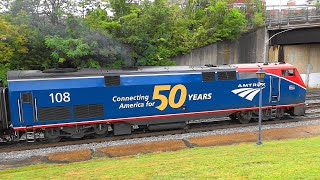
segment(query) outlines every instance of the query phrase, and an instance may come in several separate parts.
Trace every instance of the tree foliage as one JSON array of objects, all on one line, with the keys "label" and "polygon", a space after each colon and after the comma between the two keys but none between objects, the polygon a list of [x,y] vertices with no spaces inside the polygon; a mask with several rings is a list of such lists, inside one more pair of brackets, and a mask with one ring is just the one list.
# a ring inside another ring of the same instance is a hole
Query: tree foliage
[{"label": "tree foliage", "polygon": [[9,66],[10,62],[15,60],[18,54],[25,54],[29,51],[26,45],[28,41],[26,33],[24,30],[24,27],[15,26],[9,22],[8,22],[4,19],[0,17],[0,63],[6,65],[4,66]]},{"label": "tree foliage", "polygon": [[141,65],[148,65],[157,66],[174,64],[171,58],[179,54],[185,54],[196,48],[225,39],[232,40],[237,39],[242,32],[263,24],[264,14],[264,8],[259,0],[247,1],[247,11],[242,11],[231,6],[229,0],[187,0],[184,4],[170,3],[166,0],[106,0],[102,2],[98,0],[73,1],[69,0],[5,0],[0,2],[0,6],[5,10],[0,13],[0,61],[5,69],[44,69],[56,67],[59,62],[66,62],[78,67],[115,67]]},{"label": "tree foliage", "polygon": [[49,48],[53,49],[51,56],[55,59],[60,62],[64,62],[68,59],[72,60],[73,59],[80,58],[80,57],[88,55],[90,52],[90,46],[81,39],[66,38],[62,38],[57,36],[50,36],[46,38],[45,43]]},{"label": "tree foliage", "polygon": [[261,26],[264,24],[265,14],[266,14],[264,4],[259,0],[246,0],[246,8],[247,6],[246,15],[246,20],[247,18],[249,23],[248,26],[252,28],[253,28]]}]

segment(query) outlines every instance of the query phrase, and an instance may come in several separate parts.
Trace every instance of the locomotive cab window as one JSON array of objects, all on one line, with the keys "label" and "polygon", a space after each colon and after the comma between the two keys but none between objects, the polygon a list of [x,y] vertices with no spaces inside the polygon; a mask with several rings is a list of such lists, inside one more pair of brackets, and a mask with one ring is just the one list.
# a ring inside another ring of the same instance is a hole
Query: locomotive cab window
[{"label": "locomotive cab window", "polygon": [[32,94],[29,92],[24,92],[26,93],[21,93],[21,98],[23,103],[31,103],[32,101]]},{"label": "locomotive cab window", "polygon": [[295,73],[294,69],[290,69],[288,70],[282,70],[282,76],[294,76],[295,74]]}]

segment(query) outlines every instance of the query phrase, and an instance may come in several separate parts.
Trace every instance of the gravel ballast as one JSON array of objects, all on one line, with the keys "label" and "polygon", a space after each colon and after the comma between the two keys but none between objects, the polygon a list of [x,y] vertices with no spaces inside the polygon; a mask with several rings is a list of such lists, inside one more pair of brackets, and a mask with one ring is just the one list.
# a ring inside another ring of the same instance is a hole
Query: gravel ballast
[{"label": "gravel ballast", "polygon": [[[237,128],[221,129],[212,131],[193,133],[178,134],[174,135],[169,135],[153,137],[140,138],[115,141],[96,143],[85,144],[79,145],[74,145],[58,147],[54,147],[38,149],[10,152],[0,153],[0,162],[17,161],[26,159],[37,156],[46,156],[51,153],[55,153],[60,152],[82,150],[89,149],[94,151],[97,148],[101,148],[105,147],[114,146],[134,144],[159,141],[176,140],[187,139],[197,137],[219,135],[246,132],[253,132],[257,131],[258,127],[256,126],[250,126],[248,127],[241,127]],[[309,121],[302,121],[298,122],[277,124],[267,125],[263,125],[263,130],[272,129],[286,128],[302,126],[309,125],[320,125],[320,120],[311,120]]]}]

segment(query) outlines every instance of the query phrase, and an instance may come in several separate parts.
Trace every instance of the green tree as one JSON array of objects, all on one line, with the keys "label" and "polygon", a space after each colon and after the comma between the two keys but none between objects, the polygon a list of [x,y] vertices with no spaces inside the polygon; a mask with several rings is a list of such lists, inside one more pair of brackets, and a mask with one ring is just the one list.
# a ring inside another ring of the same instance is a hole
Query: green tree
[{"label": "green tree", "polygon": [[144,2],[142,5],[141,10],[135,11],[121,18],[121,29],[121,33],[122,37],[118,37],[124,42],[132,45],[133,49],[133,53],[132,55],[136,60],[138,65],[170,65],[175,64],[168,58],[175,54],[170,48],[170,45],[172,36],[171,32],[173,26],[172,9],[167,6],[167,1],[163,0],[155,0],[153,3],[149,2]]},{"label": "green tree", "polygon": [[216,40],[229,39],[233,40],[235,39],[245,30],[246,24],[245,16],[237,9],[233,8],[229,8],[227,3],[226,2],[218,1],[218,2],[211,4],[206,8],[208,16],[205,17],[205,28],[207,31],[208,38],[207,43],[210,43],[218,41]]},{"label": "green tree", "polygon": [[16,26],[13,24],[5,20],[4,18],[0,16],[0,70],[0,79],[4,81],[5,85],[6,83],[6,72],[10,69],[12,65],[19,56],[27,54],[29,50],[27,46],[28,41],[27,36],[27,35],[23,26]]},{"label": "green tree", "polygon": [[94,10],[90,12],[89,12],[85,18],[85,21],[89,28],[90,28],[94,30],[103,31],[107,34],[112,34],[118,36],[120,36],[120,34],[117,34],[121,31],[121,27],[120,23],[110,16],[109,16],[107,11],[103,9],[99,8],[98,8]]},{"label": "green tree", "polygon": [[262,1],[258,0],[246,0],[246,19],[248,20],[248,24],[249,28],[253,28],[261,26],[265,23],[265,7]]},{"label": "green tree", "polygon": [[63,63],[67,60],[72,60],[88,55],[90,52],[90,46],[81,39],[66,38],[62,38],[58,36],[48,36],[45,41],[46,45],[54,51],[50,55],[59,62]]},{"label": "green tree", "polygon": [[265,18],[263,13],[259,12],[255,12],[251,20],[252,22],[253,27],[258,27],[264,25],[265,21]]},{"label": "green tree", "polygon": [[23,54],[28,53],[28,49],[26,46],[28,39],[26,38],[26,34],[24,30],[24,27],[15,26],[0,17],[0,63],[6,65],[4,66],[9,66],[15,55],[16,54]]},{"label": "green tree", "polygon": [[113,13],[113,18],[116,20],[118,20],[122,18],[122,17],[127,15],[131,13],[131,12],[139,9],[139,4],[134,1],[136,0],[108,0],[109,4],[109,9],[110,7]]},{"label": "green tree", "polygon": [[249,23],[259,27],[263,21],[263,7],[258,0],[250,1],[246,14],[229,6],[229,0],[189,0],[182,7],[180,4],[170,3],[166,0],[143,1],[131,0],[106,0],[113,13],[109,14],[97,0],[85,0],[80,2],[64,0],[13,0],[12,3],[0,3],[11,9],[3,16],[6,23],[2,29],[9,25],[13,28],[11,40],[17,39],[11,44],[7,39],[2,42],[2,59],[8,60],[6,66],[15,69],[44,69],[54,67],[57,62],[67,61],[79,67],[95,67],[135,65],[171,65],[175,63],[170,60],[172,56],[189,52],[193,49],[224,39],[235,39],[248,28],[245,17],[250,18]]}]

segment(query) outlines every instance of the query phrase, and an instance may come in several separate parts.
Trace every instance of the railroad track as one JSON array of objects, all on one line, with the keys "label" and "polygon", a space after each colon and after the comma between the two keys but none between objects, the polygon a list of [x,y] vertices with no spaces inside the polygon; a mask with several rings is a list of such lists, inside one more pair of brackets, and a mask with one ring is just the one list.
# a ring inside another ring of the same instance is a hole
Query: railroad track
[{"label": "railroad track", "polygon": [[[4,144],[0,145],[0,153],[35,149],[55,147],[60,147],[70,145],[74,145],[94,143],[107,142],[128,139],[142,138],[147,137],[168,135],[177,134],[181,134],[195,132],[200,132],[211,131],[221,129],[237,128],[242,127],[256,126],[259,124],[257,122],[253,122],[248,124],[236,124],[231,122],[229,118],[215,118],[217,119],[205,120],[196,120],[189,124],[188,123],[189,128],[185,129],[154,132],[145,132],[142,130],[130,135],[114,136],[99,138],[94,138],[80,139],[73,140],[67,139],[61,142],[56,143],[40,142],[30,143],[22,142],[24,143]],[[284,123],[289,123],[301,121],[307,121],[320,119],[320,91],[312,92],[307,94],[306,102],[307,106],[306,115],[302,117],[294,117],[286,116],[290,119],[280,120],[276,120],[264,121],[262,125],[268,125]]]}]

